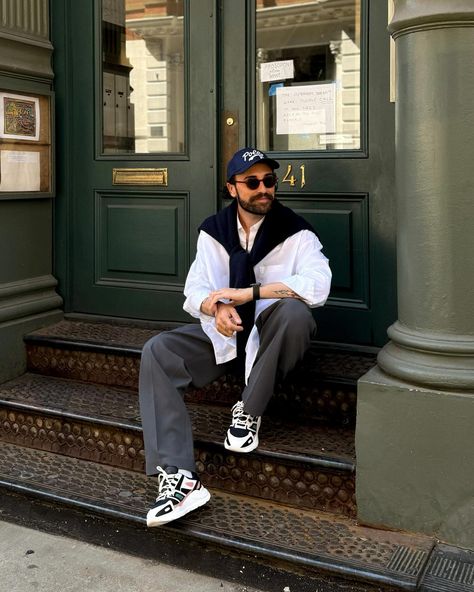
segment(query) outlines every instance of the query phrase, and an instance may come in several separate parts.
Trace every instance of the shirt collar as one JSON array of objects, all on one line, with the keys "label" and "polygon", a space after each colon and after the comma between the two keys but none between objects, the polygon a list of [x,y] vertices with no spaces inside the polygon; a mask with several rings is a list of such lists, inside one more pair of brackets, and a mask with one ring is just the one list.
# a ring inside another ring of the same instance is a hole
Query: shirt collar
[{"label": "shirt collar", "polygon": [[237,227],[240,243],[242,248],[250,252],[253,246],[255,239],[257,233],[265,218],[264,217],[253,225],[250,228],[248,239],[247,242],[247,236],[245,230],[242,225],[239,218],[237,213]]}]

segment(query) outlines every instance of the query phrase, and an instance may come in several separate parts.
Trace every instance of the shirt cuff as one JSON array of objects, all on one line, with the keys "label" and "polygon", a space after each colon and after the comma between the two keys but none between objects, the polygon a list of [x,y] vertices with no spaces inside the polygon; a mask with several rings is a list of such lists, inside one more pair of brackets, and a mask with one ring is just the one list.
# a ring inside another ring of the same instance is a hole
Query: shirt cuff
[{"label": "shirt cuff", "polygon": [[309,280],[300,276],[291,276],[280,281],[287,286],[301,298],[309,306],[313,306],[318,304],[317,297],[315,293],[314,284],[314,280]]},{"label": "shirt cuff", "polygon": [[203,301],[209,294],[207,291],[198,291],[200,292],[195,292],[187,297],[183,305],[183,309],[191,315],[196,318],[203,318],[208,319],[213,317],[203,314],[200,308]]}]

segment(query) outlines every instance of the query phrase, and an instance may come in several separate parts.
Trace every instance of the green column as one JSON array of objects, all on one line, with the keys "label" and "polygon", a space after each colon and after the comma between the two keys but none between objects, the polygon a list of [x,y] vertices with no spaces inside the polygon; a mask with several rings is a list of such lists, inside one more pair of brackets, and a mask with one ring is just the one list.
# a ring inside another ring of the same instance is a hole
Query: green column
[{"label": "green column", "polygon": [[474,138],[474,4],[471,0],[396,0],[394,16],[390,27],[396,46],[396,164],[398,298],[399,320],[387,330],[390,341],[378,355],[378,366],[362,378],[359,384],[358,424],[356,438],[358,464],[357,493],[360,520],[370,523],[430,533],[460,545],[474,546],[474,205],[473,198]]}]

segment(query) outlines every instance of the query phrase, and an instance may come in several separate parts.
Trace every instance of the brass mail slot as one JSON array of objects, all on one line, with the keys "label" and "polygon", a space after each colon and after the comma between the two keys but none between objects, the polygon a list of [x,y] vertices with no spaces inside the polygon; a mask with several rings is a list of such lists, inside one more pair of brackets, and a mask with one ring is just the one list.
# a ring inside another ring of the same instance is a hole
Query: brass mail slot
[{"label": "brass mail slot", "polygon": [[168,168],[113,168],[113,185],[153,185],[168,186]]}]

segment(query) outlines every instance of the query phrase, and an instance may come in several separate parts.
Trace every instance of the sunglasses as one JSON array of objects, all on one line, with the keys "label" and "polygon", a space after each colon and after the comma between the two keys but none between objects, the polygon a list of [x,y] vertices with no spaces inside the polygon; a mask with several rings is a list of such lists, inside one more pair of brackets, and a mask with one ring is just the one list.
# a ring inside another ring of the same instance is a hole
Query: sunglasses
[{"label": "sunglasses", "polygon": [[235,180],[234,183],[242,183],[246,185],[248,189],[252,190],[256,190],[260,185],[263,181],[265,188],[271,188],[276,185],[278,180],[276,174],[268,174],[263,177],[263,179],[259,179],[255,177],[249,177],[243,181],[239,181]]}]

